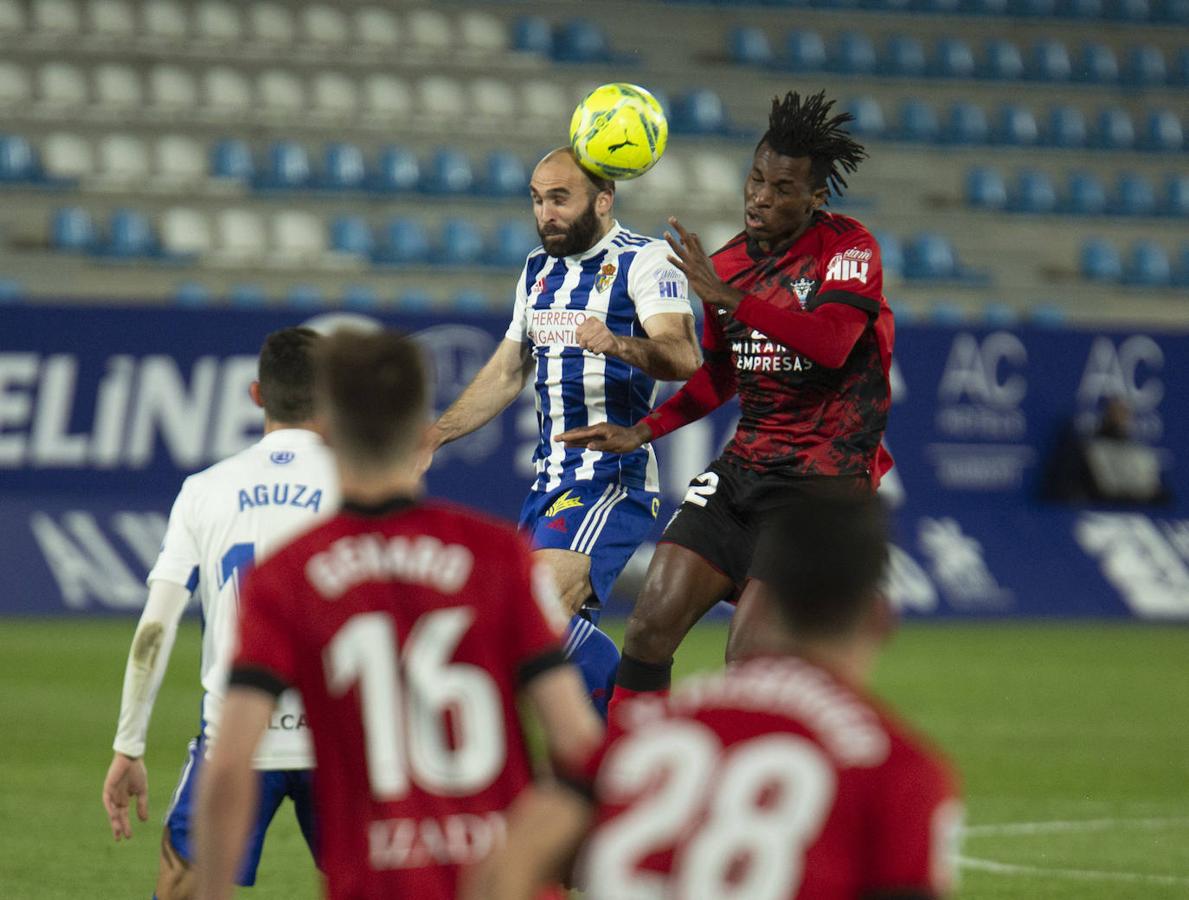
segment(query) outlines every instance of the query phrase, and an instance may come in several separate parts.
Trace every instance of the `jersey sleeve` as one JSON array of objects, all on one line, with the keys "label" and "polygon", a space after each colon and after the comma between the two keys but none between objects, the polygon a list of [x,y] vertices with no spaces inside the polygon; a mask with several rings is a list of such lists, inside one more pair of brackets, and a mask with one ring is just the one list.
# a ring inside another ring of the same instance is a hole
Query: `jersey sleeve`
[{"label": "jersey sleeve", "polygon": [[864,229],[855,229],[840,234],[826,252],[824,275],[813,301],[813,308],[818,308],[825,304],[839,303],[860,309],[873,317],[879,313],[883,286],[882,260],[879,247],[873,236]]},{"label": "jersey sleeve", "polygon": [[186,479],[172,507],[162,547],[157,560],[147,576],[146,581],[151,584],[154,580],[162,580],[185,587],[192,592],[198,584],[201,563],[200,550],[195,531],[196,526],[195,489],[193,480]]},{"label": "jersey sleeve", "polygon": [[688,282],[685,274],[668,261],[668,246],[664,242],[654,241],[637,251],[628,271],[628,290],[636,308],[637,318],[643,323],[653,316],[662,313],[693,315],[689,297]]},{"label": "jersey sleeve", "polygon": [[251,572],[247,578],[240,606],[238,649],[231,668],[229,684],[259,688],[276,696],[295,684],[297,679],[296,652],[291,631],[292,614],[285,611],[285,591],[278,589],[272,563],[266,563]]},{"label": "jersey sleeve", "polygon": [[533,561],[527,547],[516,537],[508,587],[510,614],[505,619],[511,630],[510,650],[519,688],[540,675],[566,662],[562,648],[562,636],[568,623],[552,573],[547,564]]},{"label": "jersey sleeve", "polygon": [[520,343],[525,342],[528,338],[526,317],[528,294],[526,283],[528,276],[528,261],[521,272],[516,284],[515,293],[515,303],[512,317],[504,336],[508,339]]},{"label": "jersey sleeve", "polygon": [[931,891],[935,896],[947,896],[955,887],[958,847],[963,821],[963,808],[949,770],[941,761],[918,752],[903,751],[892,756],[878,776],[878,786],[871,811],[871,882],[865,886],[868,894],[913,890]]}]

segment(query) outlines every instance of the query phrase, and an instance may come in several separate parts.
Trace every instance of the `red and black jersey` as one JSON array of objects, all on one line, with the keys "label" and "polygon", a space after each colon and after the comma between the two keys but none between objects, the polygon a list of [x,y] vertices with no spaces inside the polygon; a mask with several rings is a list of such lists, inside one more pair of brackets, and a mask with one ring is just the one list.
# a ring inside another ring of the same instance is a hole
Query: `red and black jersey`
[{"label": "red and black jersey", "polygon": [[459,868],[483,857],[504,834],[504,810],[531,779],[530,762],[515,705],[516,690],[528,680],[563,662],[559,639],[566,620],[550,582],[532,571],[528,549],[512,529],[456,507],[404,501],[373,509],[345,505],[342,513],[304,535],[256,568],[247,583],[241,609],[240,646],[229,682],[274,692],[290,686],[300,689],[314,740],[320,861],[331,898],[393,897],[454,898]]},{"label": "red and black jersey", "polygon": [[893,316],[882,294],[883,280],[879,247],[865,227],[850,217],[818,211],[808,229],[786,251],[767,256],[742,233],[712,256],[719,278],[746,294],[734,312],[706,304],[703,334],[704,366],[684,388],[647,418],[655,438],[707,413],[737,392],[742,418],[724,455],[746,468],[800,476],[870,475],[876,480],[891,463],[879,456],[890,400],[889,372],[894,336]]},{"label": "red and black jersey", "polygon": [[606,742],[580,775],[564,780],[595,806],[595,823],[582,854],[581,871],[587,898],[722,896],[779,898],[783,900],[854,900],[861,897],[934,897],[952,889],[963,812],[948,764],[889,714],[823,669],[794,657],[757,658],[719,673],[694,677],[676,687],[670,697],[640,696],[613,709]]}]

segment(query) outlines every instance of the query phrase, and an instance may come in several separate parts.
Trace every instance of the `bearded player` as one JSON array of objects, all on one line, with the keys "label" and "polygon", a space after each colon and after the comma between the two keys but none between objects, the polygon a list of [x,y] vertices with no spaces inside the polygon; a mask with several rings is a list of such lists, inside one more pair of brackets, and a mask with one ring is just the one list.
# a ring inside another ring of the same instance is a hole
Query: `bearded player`
[{"label": "bearded player", "polygon": [[[150,716],[170,655],[178,625],[193,590],[201,597],[203,621],[201,680],[204,691],[199,736],[191,741],[183,772],[166,815],[155,898],[179,900],[193,896],[193,846],[191,822],[197,795],[196,786],[212,736],[218,731],[227,670],[232,656],[241,583],[255,560],[335,511],[338,505],[338,482],[330,452],[313,429],[313,349],[321,338],[308,328],[290,328],[269,335],[261,348],[258,381],[251,386],[252,399],[265,410],[264,436],[257,444],[185,481],[172,510],[161,554],[148,576],[149,596],[132,641],[125,674],[115,751],[103,787],[103,800],[115,839],[132,838],[129,803],[135,797],[139,819],[148,815],[147,773],[143,759]],[[311,786],[312,749],[300,698],[291,692],[283,696],[253,761],[260,799],[237,878],[240,885],[253,885],[269,822],[287,796],[292,799],[303,836],[314,851],[313,800]]]},{"label": "bearded player", "polygon": [[824,211],[829,194],[839,195],[866,152],[843,128],[852,117],[834,112],[822,93],[806,98],[792,92],[773,101],[768,128],[756,148],[744,189],[744,231],[709,258],[696,235],[670,219],[678,237],[667,235],[674,264],[684,272],[704,305],[703,367],[668,401],[630,427],[604,423],[559,434],[565,446],[623,454],[702,417],[738,393],[741,419],[724,454],[693,480],[678,513],[666,528],[627,626],[614,697],[668,689],[674,651],[691,627],[716,603],[742,592],[728,638],[728,659],[744,654],[751,638],[770,627],[746,590],[757,526],[767,513],[801,496],[849,496],[870,494],[891,461],[880,449],[890,403],[889,372],[894,332],[892,314],[883,296],[880,250],[871,234],[855,219]]},{"label": "bearded player", "polygon": [[583,670],[597,707],[604,708],[619,654],[608,637],[593,627],[617,576],[650,530],[660,505],[657,466],[652,448],[643,440],[622,453],[567,448],[554,440],[563,431],[602,422],[628,426],[645,414],[652,403],[656,379],[685,380],[697,369],[698,353],[685,275],[668,261],[665,242],[630,232],[611,217],[616,183],[584,170],[569,147],[545,155],[532,174],[530,190],[541,246],[530,253],[516,286],[515,308],[507,333],[490,360],[431,429],[432,449],[481,428],[514,401],[531,378],[534,382],[540,437],[533,461],[537,474],[521,512],[520,527],[531,537],[536,557],[550,565],[573,618],[568,653]]},{"label": "bearded player", "polygon": [[528,900],[539,886],[557,879],[580,841],[585,840],[579,871],[587,899],[602,900],[631,897],[731,897],[770,900],[935,900],[951,893],[963,812],[947,762],[865,692],[872,670],[895,616],[878,587],[888,560],[884,514],[874,497],[839,500],[806,497],[774,514],[763,529],[753,564],[761,577],[752,600],[767,611],[771,625],[753,655],[720,673],[690,678],[666,697],[641,697],[618,704],[612,712],[607,742],[580,773],[526,797],[510,824],[508,841],[468,900]]},{"label": "bearded player", "polygon": [[198,880],[201,900],[230,897],[240,849],[257,799],[249,762],[280,695],[297,687],[306,705],[318,765],[315,789],[322,866],[331,900],[389,897],[453,899],[460,868],[480,860],[503,839],[504,811],[531,779],[531,767],[516,701],[525,696],[540,714],[546,745],[562,767],[584,757],[600,739],[603,727],[585,699],[580,675],[562,658],[561,636],[566,620],[547,569],[536,571],[521,538],[510,528],[467,510],[422,500],[417,462],[427,426],[427,375],[414,342],[393,332],[339,332],[326,338],[318,367],[318,410],[334,452],[343,495],[342,512],[278,551],[255,569],[246,586],[239,631],[239,652],[231,668],[223,720],[202,780],[198,833]]}]

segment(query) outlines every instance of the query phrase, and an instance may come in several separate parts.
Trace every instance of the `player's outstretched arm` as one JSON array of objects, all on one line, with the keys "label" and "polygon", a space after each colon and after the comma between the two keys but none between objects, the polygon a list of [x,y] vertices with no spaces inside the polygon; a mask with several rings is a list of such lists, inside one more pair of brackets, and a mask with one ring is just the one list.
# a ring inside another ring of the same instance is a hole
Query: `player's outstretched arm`
[{"label": "player's outstretched arm", "polygon": [[163,580],[155,580],[150,585],[149,596],[135,633],[126,665],[117,734],[113,743],[114,755],[103,783],[102,800],[115,840],[132,838],[130,808],[132,798],[136,799],[137,816],[142,822],[148,819],[148,788],[147,771],[143,762],[148,728],[154,702],[164,676],[180,620],[190,595],[186,587]]},{"label": "player's outstretched arm", "polygon": [[657,313],[643,322],[646,338],[614,335],[602,320],[593,317],[585,320],[575,332],[578,345],[591,352],[615,357],[659,380],[684,381],[693,375],[701,362],[692,316],[680,313]]},{"label": "player's outstretched arm", "polygon": [[485,425],[512,403],[524,387],[532,370],[532,359],[529,346],[525,343],[504,338],[492,356],[462,393],[430,428],[430,451],[470,433]]},{"label": "player's outstretched arm", "polygon": [[234,895],[234,883],[258,801],[258,778],[252,767],[253,754],[268,725],[275,703],[275,695],[256,688],[232,685],[229,689],[222,711],[219,731],[199,782],[199,801],[196,825],[196,858],[197,900],[223,900]]},{"label": "player's outstretched arm", "polygon": [[651,439],[652,435],[647,425],[643,423],[627,427],[604,422],[594,425],[571,429],[555,436],[552,440],[562,443],[571,448],[581,448],[616,453],[628,453],[637,449]]}]

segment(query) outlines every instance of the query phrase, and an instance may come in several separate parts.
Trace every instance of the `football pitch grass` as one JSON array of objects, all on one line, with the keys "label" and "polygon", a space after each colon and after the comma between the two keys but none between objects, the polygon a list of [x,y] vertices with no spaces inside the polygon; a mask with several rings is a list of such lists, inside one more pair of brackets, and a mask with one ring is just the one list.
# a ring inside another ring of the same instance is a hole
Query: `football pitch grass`
[{"label": "football pitch grass", "polygon": [[[1108,900],[1189,898],[1189,629],[1115,624],[906,625],[889,648],[877,672],[876,690],[947,751],[961,772],[968,809],[961,896],[967,900]],[[135,620],[0,620],[0,718],[5,732],[0,769],[0,896],[8,900],[151,897],[163,816],[197,720],[199,633],[195,622],[184,623],[156,708],[149,737],[150,821],[134,823],[134,840],[116,845],[99,800],[118,708],[123,665]],[[317,898],[316,877],[287,804],[268,835],[257,887],[242,894],[260,900]],[[705,624],[693,633],[678,657],[678,674],[719,666],[725,631],[721,625]]]}]

